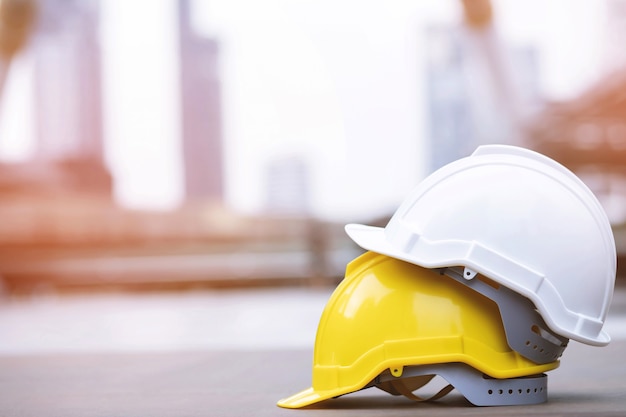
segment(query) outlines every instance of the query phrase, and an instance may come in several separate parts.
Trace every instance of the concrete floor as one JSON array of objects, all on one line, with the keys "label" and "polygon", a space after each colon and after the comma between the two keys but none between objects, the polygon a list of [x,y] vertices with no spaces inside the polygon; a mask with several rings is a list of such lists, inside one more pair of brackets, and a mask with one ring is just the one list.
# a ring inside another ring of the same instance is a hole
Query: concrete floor
[{"label": "concrete floor", "polygon": [[436,403],[418,404],[372,389],[326,402],[305,411],[279,409],[275,401],[310,386],[312,348],[318,319],[332,289],[277,289],[138,294],[44,295],[28,298],[5,298],[0,304],[0,416],[31,416],[285,416],[301,414],[316,416],[414,415],[423,411],[429,416],[470,415],[626,415],[626,289],[619,287],[605,326],[614,339],[608,347],[600,348],[571,342],[558,369],[549,373],[549,402],[538,406],[481,408],[472,406],[454,392]]}]

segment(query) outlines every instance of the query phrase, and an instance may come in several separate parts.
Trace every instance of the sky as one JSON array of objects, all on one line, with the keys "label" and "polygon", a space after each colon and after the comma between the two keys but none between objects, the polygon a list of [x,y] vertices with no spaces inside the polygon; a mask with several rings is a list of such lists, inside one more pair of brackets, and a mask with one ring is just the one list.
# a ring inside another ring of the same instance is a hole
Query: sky
[{"label": "sky", "polygon": [[[223,90],[226,204],[237,211],[253,213],[264,209],[264,166],[274,158],[297,155],[308,162],[311,173],[312,211],[316,216],[340,220],[357,220],[390,212],[426,173],[428,146],[423,57],[427,46],[423,34],[425,26],[438,23],[454,24],[460,21],[460,2],[449,0],[393,0],[382,2],[351,0],[224,0],[194,1],[194,23],[199,31],[220,41],[220,73]],[[115,198],[127,208],[170,209],[181,203],[182,183],[176,51],[174,0],[102,0],[102,22],[101,29],[104,67],[106,160],[116,180]],[[604,3],[592,0],[494,1],[498,31],[508,43],[534,46],[540,54],[540,88],[546,98],[559,99],[574,97],[599,75],[602,58]],[[29,98],[28,57],[25,53],[11,74],[0,111],[0,157],[6,160],[27,159],[34,149]]]}]

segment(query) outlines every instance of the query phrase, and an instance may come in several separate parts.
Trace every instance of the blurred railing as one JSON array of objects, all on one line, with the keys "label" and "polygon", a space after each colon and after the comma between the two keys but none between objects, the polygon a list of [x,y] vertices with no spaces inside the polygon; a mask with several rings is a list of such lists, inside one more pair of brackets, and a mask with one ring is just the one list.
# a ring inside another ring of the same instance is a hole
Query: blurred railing
[{"label": "blurred railing", "polygon": [[82,288],[110,286],[152,288],[156,287],[269,285],[274,284],[321,285],[334,284],[343,274],[345,264],[357,254],[358,250],[345,236],[342,225],[301,217],[240,216],[212,205],[190,205],[172,212],[149,212],[124,210],[107,201],[92,198],[67,197],[44,200],[24,197],[0,204],[0,218],[5,219],[0,225],[0,271],[5,287],[11,291],[32,291],[54,288]]}]

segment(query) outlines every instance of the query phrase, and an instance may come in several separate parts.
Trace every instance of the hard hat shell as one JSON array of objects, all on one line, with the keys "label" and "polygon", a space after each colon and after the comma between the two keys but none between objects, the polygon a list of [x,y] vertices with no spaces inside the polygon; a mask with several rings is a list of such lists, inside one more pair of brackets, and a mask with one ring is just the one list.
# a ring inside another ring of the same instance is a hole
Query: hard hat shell
[{"label": "hard hat shell", "polygon": [[496,303],[451,278],[439,275],[437,271],[427,269],[383,255],[368,252],[353,260],[347,267],[345,277],[330,298],[322,314],[315,341],[312,376],[312,387],[278,402],[279,407],[298,408],[361,389],[385,370],[390,370],[394,376],[401,377],[403,367],[434,364],[463,363],[492,378],[513,378],[538,374],[558,367],[559,361],[539,365],[523,357],[508,346]]},{"label": "hard hat shell", "polygon": [[396,211],[385,228],[352,224],[346,225],[346,232],[360,247],[429,268],[464,266],[470,280],[477,272],[523,295],[532,301],[548,325],[555,333],[590,345],[606,345],[611,339],[602,329],[613,293],[616,269],[616,254],[614,238],[607,216],[597,199],[584,183],[570,171],[550,158],[523,148],[501,145],[480,146],[470,157],[460,159],[437,170],[418,185]]}]

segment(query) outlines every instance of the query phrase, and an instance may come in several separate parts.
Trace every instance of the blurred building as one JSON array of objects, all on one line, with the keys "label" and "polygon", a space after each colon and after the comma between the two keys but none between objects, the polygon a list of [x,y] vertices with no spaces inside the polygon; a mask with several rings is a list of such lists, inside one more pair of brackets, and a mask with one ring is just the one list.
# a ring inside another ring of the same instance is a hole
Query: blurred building
[{"label": "blurred building", "polygon": [[184,164],[184,192],[187,200],[212,200],[221,201],[223,197],[223,169],[221,103],[221,88],[218,73],[218,62],[219,50],[217,41],[200,35],[192,28],[190,0],[179,0],[180,62],[182,141]]},{"label": "blurred building", "polygon": [[23,163],[0,165],[0,192],[37,197],[56,195],[79,194],[112,198],[112,178],[104,164],[103,143],[101,52],[99,38],[99,3],[95,0],[47,0],[36,2],[36,17],[27,48],[32,60],[33,109],[35,142],[35,153],[32,159]]},{"label": "blurred building", "polygon": [[537,54],[535,48],[506,44],[499,36],[493,21],[490,1],[486,0],[463,1],[464,19],[462,24],[441,24],[428,27],[426,34],[428,49],[426,56],[427,95],[429,110],[429,130],[431,154],[431,171],[459,158],[468,156],[481,144],[500,144],[523,145],[523,137],[520,133],[520,124],[528,110],[537,106],[540,98]]},{"label": "blurred building", "polygon": [[49,160],[86,157],[95,160],[103,161],[103,146],[101,52],[99,38],[99,15],[98,2],[91,0],[47,0],[39,2],[40,8],[37,27],[33,45],[35,72],[36,131],[38,146],[38,157]]},{"label": "blurred building", "polygon": [[459,31],[446,26],[433,26],[428,29],[427,36],[429,46],[426,63],[427,67],[427,88],[429,124],[429,135],[431,143],[431,165],[428,170],[433,171],[450,162],[467,155],[473,149],[475,141],[472,125],[470,102],[463,72],[464,62],[466,58],[461,42]]},{"label": "blurred building", "polygon": [[606,9],[606,19],[604,27],[604,37],[602,45],[603,49],[604,67],[609,70],[613,70],[621,68],[626,65],[626,52],[624,49],[624,38],[626,35],[626,1],[622,0],[605,0]]},{"label": "blurred building", "polygon": [[266,169],[266,203],[265,208],[268,212],[277,214],[300,215],[304,216],[310,213],[310,184],[309,171],[306,161],[303,157],[294,155],[290,156],[277,157],[269,162]]}]

